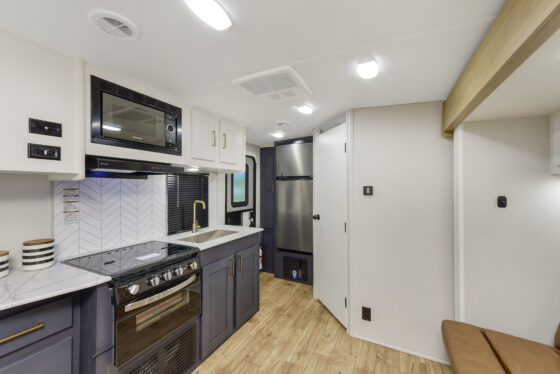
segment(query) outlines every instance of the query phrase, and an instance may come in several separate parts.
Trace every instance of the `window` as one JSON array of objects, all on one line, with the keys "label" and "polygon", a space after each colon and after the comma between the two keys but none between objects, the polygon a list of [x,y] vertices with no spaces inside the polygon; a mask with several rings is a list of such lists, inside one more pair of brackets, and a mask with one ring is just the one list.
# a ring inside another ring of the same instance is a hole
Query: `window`
[{"label": "window", "polygon": [[231,205],[234,207],[240,207],[247,206],[249,202],[248,191],[248,183],[249,185],[248,176],[248,165],[246,165],[246,171],[241,173],[233,173],[231,176]]},{"label": "window", "polygon": [[208,176],[196,174],[179,174],[175,175],[167,175],[167,195],[168,205],[167,209],[168,217],[168,235],[192,230],[193,216],[193,204],[195,200],[204,200],[208,208],[203,210],[201,206],[197,206],[197,220],[201,227],[208,227],[208,221],[209,219],[208,212],[210,208],[208,202]]}]

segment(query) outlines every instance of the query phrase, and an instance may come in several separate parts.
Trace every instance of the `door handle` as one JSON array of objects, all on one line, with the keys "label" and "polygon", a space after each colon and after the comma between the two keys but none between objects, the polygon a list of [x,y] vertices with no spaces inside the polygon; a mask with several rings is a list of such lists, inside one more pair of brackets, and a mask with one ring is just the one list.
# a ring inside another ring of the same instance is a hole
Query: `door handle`
[{"label": "door handle", "polygon": [[232,277],[235,276],[235,260],[233,257],[231,260],[232,267],[231,274]]},{"label": "door handle", "polygon": [[313,220],[320,220],[320,216],[321,215],[317,214],[312,216]]},{"label": "door handle", "polygon": [[239,254],[239,258],[240,266],[239,271],[242,272],[243,270],[243,257],[240,255]]},{"label": "door handle", "polygon": [[215,148],[216,144],[216,131],[212,131],[213,135],[213,143],[212,147],[213,145]]},{"label": "door handle", "polygon": [[224,144],[222,148],[224,149],[227,148],[227,134],[224,133],[223,136],[224,140]]}]

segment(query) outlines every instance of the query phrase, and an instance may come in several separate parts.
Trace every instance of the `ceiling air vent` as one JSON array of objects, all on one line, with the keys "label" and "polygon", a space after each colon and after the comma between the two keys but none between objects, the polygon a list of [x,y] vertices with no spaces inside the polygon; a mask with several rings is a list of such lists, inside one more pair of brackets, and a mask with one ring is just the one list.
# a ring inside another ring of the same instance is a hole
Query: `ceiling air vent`
[{"label": "ceiling air vent", "polygon": [[126,18],[118,14],[112,12],[101,10],[90,13],[89,17],[90,23],[107,35],[111,37],[123,40],[133,40],[138,39],[139,31],[136,25]]},{"label": "ceiling air vent", "polygon": [[312,93],[301,77],[292,66],[284,66],[253,74],[232,80],[232,84],[240,87],[250,94],[266,101],[273,102],[296,98],[302,98]]}]

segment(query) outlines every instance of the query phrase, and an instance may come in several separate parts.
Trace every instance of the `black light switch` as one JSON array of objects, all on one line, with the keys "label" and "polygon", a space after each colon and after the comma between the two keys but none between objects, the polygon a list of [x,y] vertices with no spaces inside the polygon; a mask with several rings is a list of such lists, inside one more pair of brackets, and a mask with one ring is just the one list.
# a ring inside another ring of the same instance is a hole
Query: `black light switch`
[{"label": "black light switch", "polygon": [[60,147],[44,145],[34,144],[28,143],[28,158],[33,158],[51,160],[61,160],[61,149]]},{"label": "black light switch", "polygon": [[505,196],[498,196],[497,201],[497,205],[499,208],[503,208],[507,207],[507,197]]},{"label": "black light switch", "polygon": [[49,136],[62,137],[62,124],[37,119],[29,118],[29,132],[34,134],[45,135]]},{"label": "black light switch", "polygon": [[372,195],[373,195],[373,186],[363,186],[363,195],[367,196]]},{"label": "black light switch", "polygon": [[371,308],[362,306],[362,320],[369,321],[371,321]]}]

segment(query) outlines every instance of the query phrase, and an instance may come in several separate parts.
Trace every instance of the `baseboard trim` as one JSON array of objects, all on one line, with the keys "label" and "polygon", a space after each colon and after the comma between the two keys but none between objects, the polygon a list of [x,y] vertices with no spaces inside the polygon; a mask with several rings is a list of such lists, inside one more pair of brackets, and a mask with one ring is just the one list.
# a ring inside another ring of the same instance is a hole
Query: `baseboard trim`
[{"label": "baseboard trim", "polygon": [[452,365],[449,362],[436,358],[405,349],[394,346],[377,341],[364,337],[357,335],[350,335],[353,337],[379,345],[395,350],[405,353],[420,357],[426,359],[442,364],[448,365]]}]

